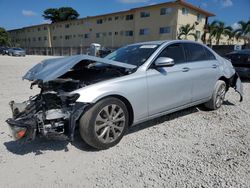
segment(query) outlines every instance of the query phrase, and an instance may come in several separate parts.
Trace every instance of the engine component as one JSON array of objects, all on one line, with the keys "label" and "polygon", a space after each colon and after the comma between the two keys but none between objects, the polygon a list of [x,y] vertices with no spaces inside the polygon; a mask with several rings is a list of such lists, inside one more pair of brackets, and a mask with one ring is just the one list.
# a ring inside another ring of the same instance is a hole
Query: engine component
[{"label": "engine component", "polygon": [[50,120],[63,119],[68,119],[69,115],[70,114],[65,113],[60,109],[52,109],[50,110],[49,110],[45,112],[46,120]]}]

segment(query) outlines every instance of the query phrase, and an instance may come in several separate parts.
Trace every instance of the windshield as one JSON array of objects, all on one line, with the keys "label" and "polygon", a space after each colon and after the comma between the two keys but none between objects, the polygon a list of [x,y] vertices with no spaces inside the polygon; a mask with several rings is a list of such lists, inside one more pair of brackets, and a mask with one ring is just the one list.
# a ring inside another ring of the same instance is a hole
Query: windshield
[{"label": "windshield", "polygon": [[142,44],[138,45],[131,45],[123,47],[113,52],[104,58],[116,61],[133,65],[137,66],[141,66],[156,50],[159,46],[160,45],[150,44]]}]

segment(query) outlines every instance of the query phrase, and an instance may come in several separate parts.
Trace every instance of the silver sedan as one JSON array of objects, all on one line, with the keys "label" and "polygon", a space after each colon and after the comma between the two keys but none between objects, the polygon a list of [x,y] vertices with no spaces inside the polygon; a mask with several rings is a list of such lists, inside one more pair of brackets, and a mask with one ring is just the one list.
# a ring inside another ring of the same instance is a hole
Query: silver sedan
[{"label": "silver sedan", "polygon": [[192,106],[202,104],[209,109],[214,110],[220,108],[223,103],[226,93],[230,87],[234,88],[240,95],[242,101],[242,84],[231,63],[227,60],[221,57],[208,47],[199,43],[188,41],[157,41],[134,44],[123,47],[103,58],[81,55],[44,61],[32,68],[23,78],[32,81],[32,86],[36,85],[42,90],[39,94],[22,103],[9,102],[14,116],[6,120],[13,132],[14,137],[18,139],[34,139],[37,133],[46,137],[63,136],[73,141],[76,126],[79,126],[81,136],[84,141],[95,148],[104,149],[114,146],[121,140],[126,131],[130,126]]}]

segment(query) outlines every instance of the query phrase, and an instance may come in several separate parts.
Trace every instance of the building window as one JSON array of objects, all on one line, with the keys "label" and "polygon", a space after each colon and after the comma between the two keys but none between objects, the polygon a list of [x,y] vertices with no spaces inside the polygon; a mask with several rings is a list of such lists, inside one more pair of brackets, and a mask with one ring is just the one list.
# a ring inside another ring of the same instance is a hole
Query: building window
[{"label": "building window", "polygon": [[38,37],[38,41],[41,41],[41,37]]},{"label": "building window", "polygon": [[100,33],[96,33],[96,38],[100,38],[101,34]]},{"label": "building window", "polygon": [[39,26],[37,30],[40,31],[41,30]]},{"label": "building window", "polygon": [[109,16],[108,21],[112,21],[112,17],[110,17]]},{"label": "building window", "polygon": [[103,19],[98,19],[97,22],[97,24],[102,24],[103,23]]},{"label": "building window", "polygon": [[55,36],[53,36],[53,40],[56,40],[58,38]]},{"label": "building window", "polygon": [[148,12],[141,12],[140,14],[141,18],[150,17],[150,13]]},{"label": "building window", "polygon": [[119,16],[117,16],[116,15],[115,20],[118,20],[119,18]]},{"label": "building window", "polygon": [[115,35],[118,35],[118,32],[115,32]]},{"label": "building window", "polygon": [[106,37],[107,33],[105,32],[103,32],[102,35],[104,37]]},{"label": "building window", "polygon": [[140,35],[148,35],[149,33],[149,29],[147,28],[143,28],[145,29],[140,29],[139,34]]},{"label": "building window", "polygon": [[202,15],[198,14],[197,15],[197,21],[200,22],[202,21]]},{"label": "building window", "polygon": [[86,39],[90,38],[90,34],[84,34],[84,38]]},{"label": "building window", "polygon": [[165,34],[170,33],[170,27],[160,27],[159,33],[161,34]]},{"label": "building window", "polygon": [[65,24],[65,28],[69,28],[71,26],[69,24]]},{"label": "building window", "polygon": [[72,36],[70,35],[65,35],[65,40],[68,40],[72,38]]},{"label": "building window", "polygon": [[44,38],[45,42],[47,39],[46,35]]},{"label": "building window", "polygon": [[128,15],[126,15],[126,20],[133,20],[134,19],[134,15],[132,14]]},{"label": "building window", "polygon": [[112,32],[109,32],[108,35],[111,36],[112,36]]},{"label": "building window", "polygon": [[133,36],[133,31],[132,30],[130,31],[125,31],[125,36]]},{"label": "building window", "polygon": [[172,8],[161,8],[160,11],[160,15],[166,15],[171,13],[172,12]]},{"label": "building window", "polygon": [[182,8],[182,14],[184,15],[188,15],[189,14],[189,10],[186,8]]},{"label": "building window", "polygon": [[44,30],[47,30],[47,27],[44,27]]}]

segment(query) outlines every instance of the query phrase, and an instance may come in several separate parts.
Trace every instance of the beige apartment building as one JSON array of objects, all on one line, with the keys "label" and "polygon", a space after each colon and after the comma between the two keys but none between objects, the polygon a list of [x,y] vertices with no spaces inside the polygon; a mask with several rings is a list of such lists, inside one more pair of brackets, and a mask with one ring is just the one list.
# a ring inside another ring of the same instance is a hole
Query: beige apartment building
[{"label": "beige apartment building", "polygon": [[[215,15],[182,0],[175,1],[135,8],[125,11],[83,18],[75,20],[49,24],[45,24],[21,28],[9,31],[13,43],[16,43],[25,48],[38,47],[88,47],[92,43],[98,43],[106,47],[116,48],[127,44],[145,41],[162,40],[170,40],[178,38],[178,30],[182,25],[191,24],[195,24],[195,32],[198,36],[198,41],[201,41],[201,37],[204,31],[204,27],[209,17],[210,17]],[[187,39],[193,40],[195,39],[191,36]]]}]

